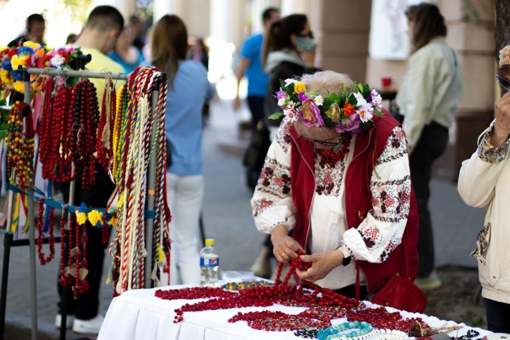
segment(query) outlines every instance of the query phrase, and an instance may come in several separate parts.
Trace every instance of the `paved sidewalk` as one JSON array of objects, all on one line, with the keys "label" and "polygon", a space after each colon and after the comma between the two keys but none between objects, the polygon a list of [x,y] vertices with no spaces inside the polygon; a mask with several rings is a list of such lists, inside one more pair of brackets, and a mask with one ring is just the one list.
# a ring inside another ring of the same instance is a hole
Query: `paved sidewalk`
[{"label": "paved sidewalk", "polygon": [[[235,146],[238,135],[237,128],[240,118],[248,116],[246,112],[236,114],[231,111],[231,101],[218,101],[211,104],[211,117],[210,122],[204,133],[204,160],[205,190],[203,214],[206,237],[215,238],[221,257],[221,270],[247,271],[259,252],[264,236],[256,231],[251,215],[250,202],[251,194],[242,186],[241,179],[244,171],[241,163],[242,149]],[[436,247],[436,261],[438,266],[455,265],[474,267],[477,263],[468,255],[475,247],[474,239],[483,222],[484,210],[469,208],[462,202],[453,183],[443,180],[432,180],[432,197],[430,205],[435,233]],[[20,328],[30,328],[29,264],[28,247],[19,247],[12,250],[9,277],[7,309],[7,322],[9,326],[9,334],[6,333],[6,339],[29,339],[29,333]],[[57,297],[56,288],[58,259],[45,266],[37,265],[38,307],[38,327],[40,332],[46,334],[39,339],[58,339],[59,333],[54,324]],[[112,286],[104,284],[101,293],[101,313],[105,314],[111,299]],[[82,337],[68,330],[67,339],[76,339]],[[109,257],[105,262],[105,278],[110,262]],[[55,253],[59,254],[60,248],[57,244]]]}]

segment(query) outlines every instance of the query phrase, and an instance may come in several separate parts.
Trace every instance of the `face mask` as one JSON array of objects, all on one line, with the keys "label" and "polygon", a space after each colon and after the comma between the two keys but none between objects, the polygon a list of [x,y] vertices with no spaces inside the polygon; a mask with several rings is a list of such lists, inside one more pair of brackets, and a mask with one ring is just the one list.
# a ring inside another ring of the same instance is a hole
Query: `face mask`
[{"label": "face mask", "polygon": [[299,37],[294,44],[298,50],[301,50],[309,52],[314,51],[316,47],[316,43],[309,39],[304,37]]}]

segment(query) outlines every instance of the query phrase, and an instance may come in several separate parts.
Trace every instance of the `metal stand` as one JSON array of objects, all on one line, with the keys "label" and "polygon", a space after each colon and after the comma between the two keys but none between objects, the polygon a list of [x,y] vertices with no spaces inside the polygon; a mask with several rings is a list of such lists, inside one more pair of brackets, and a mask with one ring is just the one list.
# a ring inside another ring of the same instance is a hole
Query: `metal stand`
[{"label": "metal stand", "polygon": [[[4,339],[6,301],[10,254],[11,247],[29,245],[30,257],[30,280],[32,340],[36,340],[38,332],[37,327],[36,257],[35,242],[35,232],[34,203],[32,197],[28,201],[28,210],[27,217],[29,228],[29,238],[25,240],[13,240],[13,233],[6,233],[4,239],[4,257],[0,293],[0,340]],[[21,68],[17,70],[24,73],[23,77],[25,94],[24,102],[30,104],[30,74],[82,78],[92,78],[105,79],[105,73],[100,72],[62,70],[48,70],[33,68]],[[154,216],[146,217],[146,247],[147,253],[144,277],[144,287],[151,288],[153,232]],[[146,210],[154,211],[154,197],[156,162],[156,152],[152,152],[148,169],[148,190],[146,202]],[[61,299],[61,318],[60,339],[65,340],[67,315],[66,310],[71,293],[70,287],[64,287]],[[8,190],[8,206],[7,227],[11,227],[15,194],[12,190]],[[65,247],[70,236],[69,226],[65,229],[65,234],[55,238],[55,242],[61,242],[61,247]],[[111,79],[128,81],[130,74],[118,73],[111,73]],[[74,205],[75,183],[71,182],[69,204]],[[159,88],[152,92],[152,110],[156,105],[159,93]],[[81,62],[85,63],[90,60],[90,55],[81,57]],[[151,137],[151,146],[154,142],[156,133],[153,129]],[[26,194],[33,195],[33,188],[28,188]],[[67,251],[63,260],[67,263]],[[166,81],[166,76],[163,76],[161,81]],[[46,238],[42,243],[49,243]]]}]

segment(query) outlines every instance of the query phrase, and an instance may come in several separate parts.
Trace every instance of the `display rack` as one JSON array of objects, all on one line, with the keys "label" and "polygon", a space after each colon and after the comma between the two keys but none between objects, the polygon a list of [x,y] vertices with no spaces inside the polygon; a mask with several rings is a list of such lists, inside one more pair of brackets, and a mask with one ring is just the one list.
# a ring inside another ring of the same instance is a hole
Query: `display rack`
[{"label": "display rack", "polygon": [[[37,339],[38,330],[37,321],[36,259],[34,205],[33,187],[29,187],[26,191],[28,198],[27,220],[28,224],[28,239],[14,240],[12,233],[7,232],[4,236],[4,251],[0,297],[0,340],[4,339],[6,301],[10,254],[11,247],[29,245],[30,290],[31,302],[31,340]],[[156,152],[151,152],[148,170],[145,221],[145,238],[147,254],[146,261],[152,261],[152,239],[154,220],[154,195],[156,168]],[[30,105],[31,99],[30,90],[30,75],[58,76],[68,78],[78,78],[87,79],[92,78],[105,79],[106,72],[77,71],[64,69],[60,70],[53,70],[33,68],[21,68],[17,70],[23,72],[24,92],[24,102]],[[71,289],[67,287],[62,295],[62,315],[60,333],[60,339],[64,340],[66,336],[66,322],[67,317],[65,313],[68,295]],[[13,215],[14,191],[7,185],[8,194],[7,205],[7,226],[11,225]],[[151,276],[152,265],[145,265],[144,270],[144,287],[151,287],[152,283]],[[128,81],[130,74],[125,73],[109,73],[110,79]],[[151,110],[155,109],[159,93],[159,86],[155,86],[152,92],[152,102]],[[73,205],[75,185],[74,180],[69,187],[69,205]],[[65,243],[70,229],[67,225],[65,235],[55,238],[55,242],[61,242],[61,248]],[[151,133],[150,145],[154,144],[156,132],[155,123]],[[166,76],[163,72],[158,80],[158,85],[166,81]],[[83,65],[90,60],[90,55],[85,55],[82,60]],[[33,156],[37,155],[36,149]],[[48,243],[45,239],[42,243]],[[62,202],[62,206],[67,205]]]}]

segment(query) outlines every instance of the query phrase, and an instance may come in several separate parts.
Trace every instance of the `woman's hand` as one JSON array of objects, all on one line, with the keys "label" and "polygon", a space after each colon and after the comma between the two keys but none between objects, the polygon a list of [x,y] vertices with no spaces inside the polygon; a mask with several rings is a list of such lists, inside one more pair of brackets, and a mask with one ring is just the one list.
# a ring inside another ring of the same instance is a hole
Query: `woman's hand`
[{"label": "woman's hand", "polygon": [[293,237],[288,236],[288,231],[286,226],[282,225],[276,225],[271,232],[271,239],[274,248],[273,252],[277,260],[282,263],[287,263],[292,260],[297,259],[298,256],[297,251],[299,250],[303,250],[299,243],[292,238]]},{"label": "woman's hand", "polygon": [[310,255],[301,255],[301,260],[305,262],[312,262],[312,266],[306,271],[295,270],[296,272],[301,279],[306,281],[313,282],[319,280],[323,278],[328,274],[335,268],[339,266],[343,263],[344,256],[341,250],[336,249],[330,252],[318,253]]},{"label": "woman's hand", "polygon": [[307,67],[314,68],[315,66],[315,57],[316,53],[315,50],[311,51],[307,51],[300,49],[298,49],[307,66]]},{"label": "woman's hand", "polygon": [[495,105],[496,110],[495,117],[494,129],[491,137],[490,142],[492,146],[496,147],[500,146],[505,143],[507,139],[510,134],[510,92],[507,92],[504,96],[497,101]]}]

